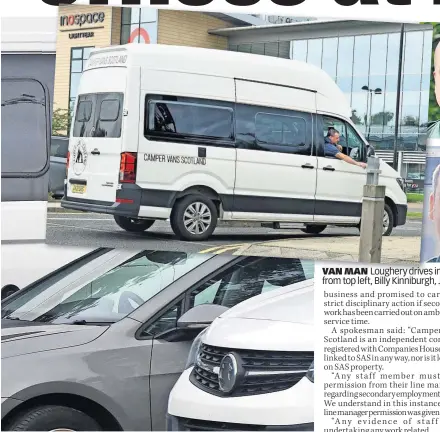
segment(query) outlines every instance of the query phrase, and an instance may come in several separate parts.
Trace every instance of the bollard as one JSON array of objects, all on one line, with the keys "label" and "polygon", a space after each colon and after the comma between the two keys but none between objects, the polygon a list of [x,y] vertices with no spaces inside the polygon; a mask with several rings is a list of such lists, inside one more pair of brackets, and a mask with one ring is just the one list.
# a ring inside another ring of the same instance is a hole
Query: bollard
[{"label": "bollard", "polygon": [[364,187],[361,222],[359,250],[359,262],[372,263],[380,263],[381,259],[383,224],[385,191],[385,186],[378,185],[379,181],[380,168],[380,159],[376,158],[368,158],[367,171],[367,183]]}]

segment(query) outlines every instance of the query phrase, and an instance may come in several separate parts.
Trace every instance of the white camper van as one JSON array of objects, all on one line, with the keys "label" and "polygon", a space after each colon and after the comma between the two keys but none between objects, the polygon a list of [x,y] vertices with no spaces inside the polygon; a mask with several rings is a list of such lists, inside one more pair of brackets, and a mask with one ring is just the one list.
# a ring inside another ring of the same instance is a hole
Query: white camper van
[{"label": "white camper van", "polygon": [[[141,232],[151,227],[155,220],[169,220],[178,238],[201,241],[212,235],[218,220],[252,221],[277,224],[287,222],[304,224],[306,232],[318,234],[328,225],[358,226],[360,222],[363,186],[366,182],[365,169],[337,159],[324,157],[324,138],[330,126],[339,130],[344,153],[359,161],[366,161],[370,146],[350,121],[351,109],[342,92],[328,75],[316,67],[297,61],[225,51],[172,46],[127,44],[123,46],[94,50],[81,77],[69,147],[68,175],[62,204],[64,208],[114,215],[116,221],[124,230]],[[407,202],[402,180],[391,167],[382,161],[380,178],[387,192],[384,219],[384,234],[389,235],[394,227],[406,222]]]}]

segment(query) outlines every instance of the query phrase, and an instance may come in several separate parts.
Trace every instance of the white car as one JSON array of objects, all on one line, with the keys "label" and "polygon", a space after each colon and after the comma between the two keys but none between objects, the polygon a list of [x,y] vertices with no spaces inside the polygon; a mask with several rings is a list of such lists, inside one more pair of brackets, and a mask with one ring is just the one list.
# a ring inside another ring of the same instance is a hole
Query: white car
[{"label": "white car", "polygon": [[312,279],[262,294],[242,303],[221,315],[196,338],[190,352],[186,369],[171,392],[168,406],[167,429],[175,431],[190,430],[269,430],[314,431],[314,283]]}]

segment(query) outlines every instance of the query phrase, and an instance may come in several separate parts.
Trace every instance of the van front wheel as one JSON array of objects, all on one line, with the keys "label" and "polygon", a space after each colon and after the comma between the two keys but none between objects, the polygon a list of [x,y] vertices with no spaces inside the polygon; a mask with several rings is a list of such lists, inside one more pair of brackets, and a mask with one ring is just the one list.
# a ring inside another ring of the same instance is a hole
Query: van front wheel
[{"label": "van front wheel", "polygon": [[176,202],[172,212],[170,220],[172,229],[179,239],[194,241],[198,241],[205,240],[211,236],[217,224],[218,216],[217,209],[213,201],[201,195],[189,195]]},{"label": "van front wheel", "polygon": [[121,216],[115,215],[114,218],[118,226],[125,230],[129,232],[143,232],[148,229],[154,224],[155,220],[147,220],[132,218]]},{"label": "van front wheel", "polygon": [[325,225],[306,225],[301,231],[308,234],[314,234],[316,235],[321,233],[325,230],[327,226]]}]

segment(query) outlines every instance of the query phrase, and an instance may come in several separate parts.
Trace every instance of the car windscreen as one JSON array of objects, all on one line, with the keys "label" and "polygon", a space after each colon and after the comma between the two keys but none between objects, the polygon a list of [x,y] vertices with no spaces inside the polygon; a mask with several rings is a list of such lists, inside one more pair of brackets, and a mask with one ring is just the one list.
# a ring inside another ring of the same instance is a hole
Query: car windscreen
[{"label": "car windscreen", "polygon": [[[57,289],[53,290],[51,285],[42,291],[38,286],[32,287],[36,294],[32,296],[32,290],[17,296],[10,302],[2,308],[2,318],[58,324],[87,322],[94,323],[113,323],[125,317],[172,283],[210,258],[207,254],[191,254],[176,252],[143,251],[134,255],[129,259],[82,284],[57,282]],[[21,301],[25,294],[27,301]],[[82,272],[80,267],[76,272]]]}]

